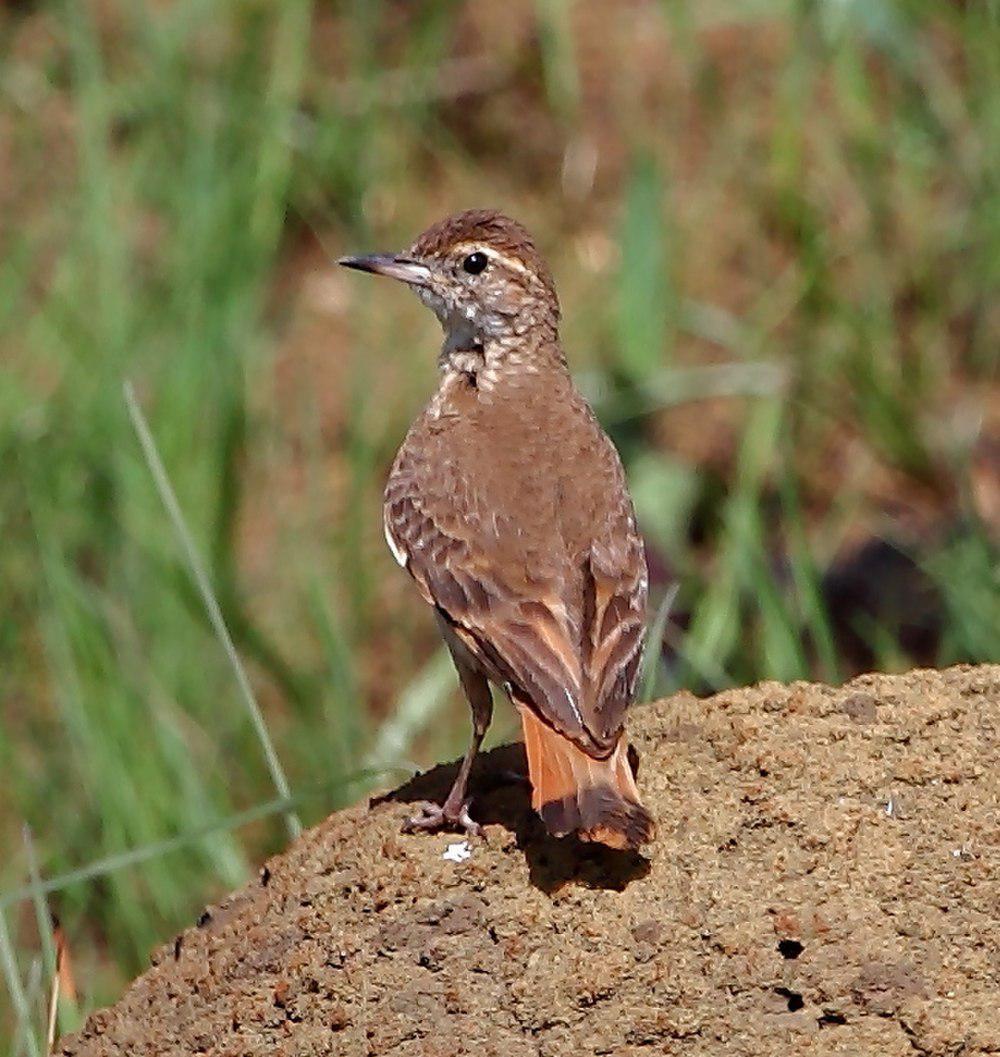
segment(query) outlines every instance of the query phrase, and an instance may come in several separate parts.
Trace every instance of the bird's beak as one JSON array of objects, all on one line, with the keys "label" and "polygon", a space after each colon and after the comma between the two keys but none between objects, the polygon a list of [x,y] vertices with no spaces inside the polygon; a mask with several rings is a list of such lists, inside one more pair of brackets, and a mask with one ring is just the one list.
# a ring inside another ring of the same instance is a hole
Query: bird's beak
[{"label": "bird's beak", "polygon": [[377,254],[368,256],[344,257],[340,258],[337,263],[346,267],[396,279],[411,285],[420,286],[429,286],[431,271],[427,266],[417,261],[400,256],[388,254]]}]

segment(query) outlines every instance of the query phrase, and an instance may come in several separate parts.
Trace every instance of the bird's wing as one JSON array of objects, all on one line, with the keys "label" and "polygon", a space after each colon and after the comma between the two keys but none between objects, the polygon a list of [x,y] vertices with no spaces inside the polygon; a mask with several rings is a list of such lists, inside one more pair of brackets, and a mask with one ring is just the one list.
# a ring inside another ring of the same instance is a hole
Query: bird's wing
[{"label": "bird's wing", "polygon": [[584,745],[595,748],[580,711],[582,672],[579,653],[575,646],[580,634],[562,598],[558,578],[546,577],[527,585],[519,570],[507,567],[494,550],[481,546],[485,521],[491,515],[455,496],[454,505],[435,492],[427,495],[427,479],[405,448],[400,453],[386,488],[384,511],[385,535],[396,560],[410,572],[426,601],[436,608],[493,679],[508,686],[519,699],[530,702],[552,726]]},{"label": "bird's wing", "polygon": [[517,700],[532,707],[544,721],[597,757],[613,751],[634,691],[642,650],[646,596],[646,564],[617,454],[601,433],[600,457],[608,460],[610,496],[601,499],[602,517],[579,528],[588,537],[570,566],[505,561],[491,510],[460,475],[450,473],[446,464],[403,444],[386,488],[384,515],[386,537],[396,558],[413,576],[424,598],[440,612],[494,680],[507,685]]}]

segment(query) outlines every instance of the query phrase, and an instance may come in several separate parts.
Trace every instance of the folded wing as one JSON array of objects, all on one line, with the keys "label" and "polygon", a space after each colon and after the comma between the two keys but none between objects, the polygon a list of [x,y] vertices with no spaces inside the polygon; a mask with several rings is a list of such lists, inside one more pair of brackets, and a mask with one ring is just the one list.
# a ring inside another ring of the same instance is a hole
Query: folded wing
[{"label": "folded wing", "polygon": [[395,555],[412,575],[426,600],[436,607],[495,682],[507,685],[517,701],[532,708],[541,720],[597,759],[614,752],[635,687],[642,654],[646,597],[646,563],[616,454],[610,449],[613,465],[601,518],[591,518],[568,543],[561,561],[536,566],[511,560],[489,525],[490,511],[480,510],[474,495],[462,494],[461,479],[447,485],[457,492],[447,503],[437,466],[433,483],[426,476],[430,471],[403,446],[387,486],[384,511],[386,536]]}]

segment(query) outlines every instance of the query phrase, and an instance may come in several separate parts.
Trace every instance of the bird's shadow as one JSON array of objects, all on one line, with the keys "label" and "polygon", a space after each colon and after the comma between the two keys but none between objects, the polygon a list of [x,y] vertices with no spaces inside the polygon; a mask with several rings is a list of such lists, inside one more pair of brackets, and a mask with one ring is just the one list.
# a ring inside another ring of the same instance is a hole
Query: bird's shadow
[{"label": "bird's shadow", "polygon": [[[484,825],[499,824],[513,834],[528,863],[530,884],[550,895],[571,882],[598,889],[622,891],[632,882],[646,876],[650,869],[650,861],[638,852],[616,850],[601,844],[582,841],[574,835],[556,838],[548,834],[541,820],[531,808],[525,751],[523,744],[509,744],[479,755],[473,768],[469,788],[472,799],[471,813],[474,819]],[[410,803],[422,801],[443,803],[457,774],[458,763],[439,766],[416,776],[394,791],[372,800],[372,805],[389,802]]]}]

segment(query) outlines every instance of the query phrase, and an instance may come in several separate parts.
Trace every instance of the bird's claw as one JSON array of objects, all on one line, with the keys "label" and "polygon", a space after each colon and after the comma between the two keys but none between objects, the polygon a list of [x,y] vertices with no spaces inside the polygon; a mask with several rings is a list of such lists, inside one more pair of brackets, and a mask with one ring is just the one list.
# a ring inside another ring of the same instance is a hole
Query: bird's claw
[{"label": "bird's claw", "polygon": [[467,837],[480,837],[484,834],[481,825],[471,818],[469,811],[470,801],[466,800],[461,803],[457,809],[451,809],[447,803],[443,806],[430,802],[423,802],[418,805],[418,814],[409,817],[403,824],[402,830],[405,834],[421,831],[428,832],[437,832],[443,829],[454,828],[463,830]]}]

